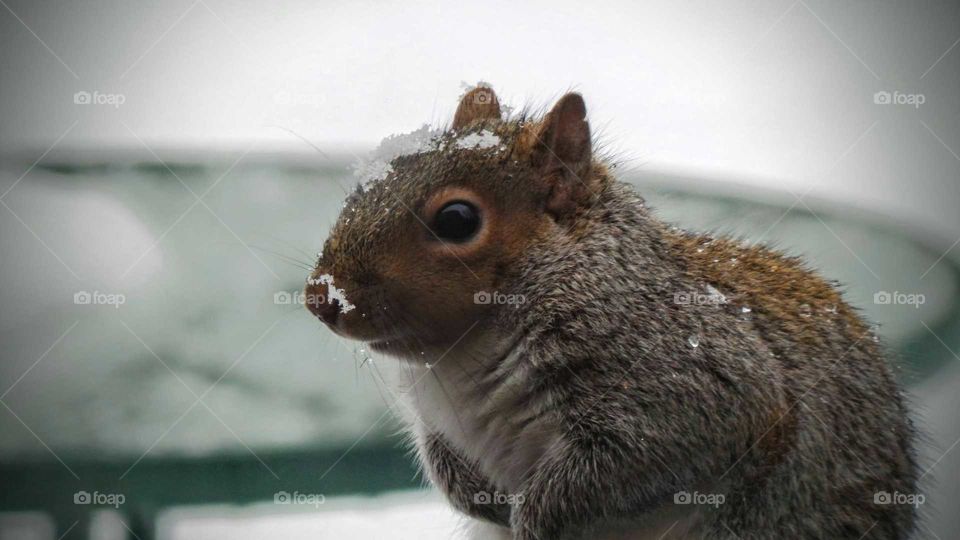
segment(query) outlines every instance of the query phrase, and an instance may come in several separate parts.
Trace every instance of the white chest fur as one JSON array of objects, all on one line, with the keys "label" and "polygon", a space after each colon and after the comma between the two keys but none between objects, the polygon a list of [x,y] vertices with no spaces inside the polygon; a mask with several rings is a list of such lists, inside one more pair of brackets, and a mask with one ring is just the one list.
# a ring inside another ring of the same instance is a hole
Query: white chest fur
[{"label": "white chest fur", "polygon": [[[520,491],[521,481],[556,441],[557,431],[546,414],[546,403],[528,394],[530,385],[524,379],[522,369],[514,368],[500,373],[484,369],[477,359],[466,355],[459,357],[445,357],[432,366],[417,366],[407,375],[407,382],[416,381],[406,392],[415,429],[442,435],[452,448],[479,465],[480,470],[508,495]],[[500,363],[504,366],[516,365],[509,356]]]},{"label": "white chest fur", "polygon": [[[523,480],[541,458],[555,447],[561,435],[549,412],[551,407],[548,397],[529,395],[530,385],[519,362],[510,357],[504,358],[502,376],[478,368],[477,360],[466,357],[448,357],[430,366],[407,366],[403,378],[406,404],[401,408],[416,432],[441,434],[451,448],[479,466],[481,471],[505,497],[521,492]],[[593,531],[591,537],[604,540],[632,540],[698,538],[694,530],[699,519],[695,509],[668,504],[621,526],[609,524]],[[486,532],[470,537],[477,539],[499,538]]]}]

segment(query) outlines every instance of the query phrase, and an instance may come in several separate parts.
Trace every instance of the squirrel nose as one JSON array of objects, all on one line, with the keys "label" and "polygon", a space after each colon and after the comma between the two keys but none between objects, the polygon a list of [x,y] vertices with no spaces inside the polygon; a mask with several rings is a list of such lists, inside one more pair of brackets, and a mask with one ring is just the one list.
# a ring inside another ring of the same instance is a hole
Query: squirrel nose
[{"label": "squirrel nose", "polygon": [[327,284],[308,285],[307,292],[306,305],[309,311],[326,323],[331,326],[335,324],[341,310],[340,304],[338,300],[329,298],[329,293]]}]

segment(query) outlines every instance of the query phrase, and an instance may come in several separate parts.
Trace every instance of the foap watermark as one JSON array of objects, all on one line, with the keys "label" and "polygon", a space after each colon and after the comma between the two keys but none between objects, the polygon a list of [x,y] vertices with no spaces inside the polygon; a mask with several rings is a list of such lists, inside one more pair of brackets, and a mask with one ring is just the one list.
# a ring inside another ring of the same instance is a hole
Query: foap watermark
[{"label": "foap watermark", "polygon": [[926,102],[925,95],[921,93],[904,93],[897,91],[891,92],[882,90],[874,93],[873,98],[874,104],[879,105],[910,105],[918,108]]},{"label": "foap watermark", "polygon": [[325,503],[325,495],[316,493],[302,493],[298,491],[291,492],[279,491],[274,494],[274,503],[282,505],[300,505],[313,506],[317,508]]},{"label": "foap watermark", "polygon": [[74,504],[79,505],[110,506],[118,508],[125,503],[126,498],[124,494],[118,493],[103,493],[96,491],[92,493],[85,491],[74,492],[73,499]]},{"label": "foap watermark", "polygon": [[496,491],[492,493],[484,491],[479,491],[474,494],[474,503],[480,505],[500,504],[513,505],[518,505],[523,504],[524,500],[523,494],[507,494]]},{"label": "foap watermark", "polygon": [[98,91],[89,92],[81,90],[77,92],[73,95],[74,104],[79,105],[106,105],[118,108],[125,103],[126,99],[125,95],[121,93],[105,93]]},{"label": "foap watermark", "polygon": [[905,293],[897,291],[890,292],[886,291],[879,291],[874,294],[874,303],[878,305],[912,305],[919,310],[920,305],[925,304],[925,295],[918,293]]},{"label": "foap watermark", "polygon": [[680,491],[674,494],[674,503],[678,505],[704,505],[718,507],[725,503],[725,495],[721,493],[703,493],[696,491],[692,492]]},{"label": "foap watermark", "polygon": [[692,291],[679,292],[674,294],[674,303],[678,305],[722,305],[727,303],[726,297],[718,290],[712,286],[707,285],[706,292]]},{"label": "foap watermark", "polygon": [[918,493],[902,493],[895,491],[892,493],[884,491],[879,491],[874,494],[874,504],[881,505],[908,505],[916,508],[925,503],[925,495]]},{"label": "foap watermark", "polygon": [[89,291],[79,291],[74,294],[73,299],[75,305],[107,305],[117,308],[126,303],[125,295],[121,293],[107,293],[99,291],[87,292]]},{"label": "foap watermark", "polygon": [[497,305],[519,305],[526,302],[525,296],[521,294],[506,294],[495,291],[490,292],[486,291],[479,291],[474,294],[474,303],[484,305],[492,304]]},{"label": "foap watermark", "polygon": [[312,293],[307,294],[302,291],[288,292],[290,291],[279,291],[274,293],[273,302],[277,305],[324,305],[326,302],[324,295]]}]

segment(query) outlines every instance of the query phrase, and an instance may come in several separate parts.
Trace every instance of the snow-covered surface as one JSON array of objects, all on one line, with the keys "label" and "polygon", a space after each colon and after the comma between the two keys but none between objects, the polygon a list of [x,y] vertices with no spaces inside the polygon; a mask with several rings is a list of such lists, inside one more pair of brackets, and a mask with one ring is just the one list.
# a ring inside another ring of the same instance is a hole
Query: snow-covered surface
[{"label": "snow-covered surface", "polygon": [[[466,519],[452,510],[434,490],[416,490],[390,493],[374,497],[329,497],[319,506],[276,505],[268,502],[244,506],[204,506],[172,508],[162,512],[157,520],[157,540],[348,540],[459,540],[465,538]],[[56,540],[53,523],[48,516],[33,512],[0,513],[0,540]],[[91,540],[115,540],[127,537],[122,514],[101,511],[94,514]]]},{"label": "snow-covered surface", "polygon": [[352,497],[330,498],[318,508],[279,507],[269,503],[241,508],[225,507],[210,507],[175,509],[164,513],[160,518],[158,540],[221,540],[227,538],[241,540],[327,540],[359,539],[370,540],[447,540],[462,538],[463,518],[457,514],[432,490],[395,493],[371,498]]}]

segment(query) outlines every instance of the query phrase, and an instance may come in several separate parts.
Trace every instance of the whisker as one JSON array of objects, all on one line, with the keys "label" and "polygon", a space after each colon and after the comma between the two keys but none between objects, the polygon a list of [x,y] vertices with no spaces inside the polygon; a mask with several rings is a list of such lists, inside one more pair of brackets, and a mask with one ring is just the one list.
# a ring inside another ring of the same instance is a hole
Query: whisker
[{"label": "whisker", "polygon": [[[380,384],[387,385],[387,384],[375,363],[371,361],[370,364],[372,368],[371,375],[374,381],[375,386],[384,404],[386,409],[393,411],[394,414],[398,414],[395,408],[388,403],[380,387]],[[381,382],[378,382],[377,378],[378,376]]]},{"label": "whisker", "polygon": [[[283,126],[277,125],[270,125],[269,127],[280,129],[296,137],[311,147],[322,156],[329,161],[332,161],[331,157],[308,139],[307,138],[292,130]],[[348,190],[341,185],[334,177],[333,180],[334,182],[343,193],[345,197],[349,195]]]},{"label": "whisker", "polygon": [[290,242],[272,235],[267,235],[267,237],[273,241],[278,242],[295,251],[299,255],[301,255],[307,258],[306,260],[312,260],[317,256],[317,252],[311,252],[305,249],[299,247]]},{"label": "whisker", "polygon": [[315,268],[313,264],[298,259],[263,247],[251,244],[250,247],[258,250],[264,253],[277,257],[282,261],[307,271],[311,271]]},{"label": "whisker", "polygon": [[322,156],[330,161],[330,156],[317,146],[308,139],[300,134],[286,127],[274,124],[266,126],[275,128],[280,129],[298,138],[308,145],[310,146]]}]

